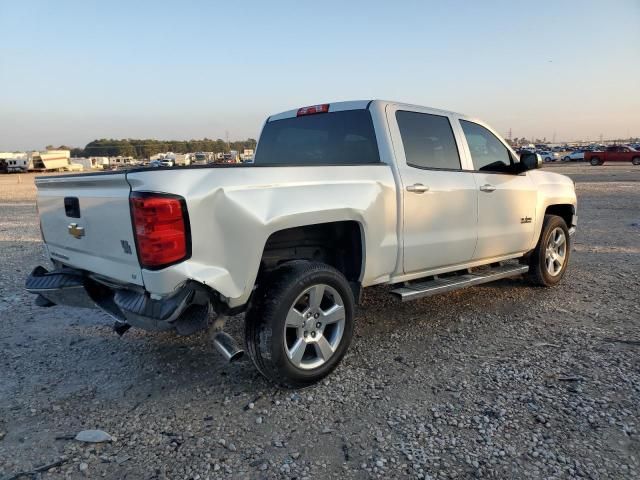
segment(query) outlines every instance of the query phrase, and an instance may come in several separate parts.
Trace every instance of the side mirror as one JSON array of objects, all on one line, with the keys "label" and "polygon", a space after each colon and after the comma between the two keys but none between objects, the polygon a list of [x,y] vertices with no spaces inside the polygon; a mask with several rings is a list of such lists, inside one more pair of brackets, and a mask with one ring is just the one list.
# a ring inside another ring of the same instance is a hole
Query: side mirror
[{"label": "side mirror", "polygon": [[541,167],[543,163],[542,158],[539,154],[530,152],[523,152],[520,156],[520,162],[523,171],[533,170]]}]

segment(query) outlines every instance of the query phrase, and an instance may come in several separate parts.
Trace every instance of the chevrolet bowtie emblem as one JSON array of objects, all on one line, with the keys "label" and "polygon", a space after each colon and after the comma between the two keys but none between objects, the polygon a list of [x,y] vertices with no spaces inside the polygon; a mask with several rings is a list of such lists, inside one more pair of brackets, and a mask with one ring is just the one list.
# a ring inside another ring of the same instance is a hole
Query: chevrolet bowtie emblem
[{"label": "chevrolet bowtie emblem", "polygon": [[85,235],[85,231],[84,227],[79,227],[76,223],[72,223],[68,225],[68,233],[78,239]]}]

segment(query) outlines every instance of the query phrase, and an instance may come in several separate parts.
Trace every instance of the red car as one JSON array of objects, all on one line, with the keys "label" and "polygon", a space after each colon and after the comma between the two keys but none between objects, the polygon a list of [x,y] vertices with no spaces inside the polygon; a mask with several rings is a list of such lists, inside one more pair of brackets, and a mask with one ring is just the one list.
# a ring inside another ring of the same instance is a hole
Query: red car
[{"label": "red car", "polygon": [[585,152],[584,160],[590,162],[591,165],[601,165],[606,162],[631,162],[635,165],[640,165],[640,151],[639,151],[627,146],[614,145],[606,148],[605,151],[599,152]]}]

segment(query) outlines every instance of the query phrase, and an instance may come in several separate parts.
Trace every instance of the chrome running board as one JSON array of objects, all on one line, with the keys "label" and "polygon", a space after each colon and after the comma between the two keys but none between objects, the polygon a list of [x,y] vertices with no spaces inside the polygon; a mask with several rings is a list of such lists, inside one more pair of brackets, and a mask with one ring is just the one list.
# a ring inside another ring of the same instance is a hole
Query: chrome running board
[{"label": "chrome running board", "polygon": [[528,265],[503,265],[460,275],[441,278],[436,276],[432,279],[418,283],[411,283],[395,289],[390,292],[400,298],[403,302],[452,291],[501,279],[517,276],[527,272],[530,269]]}]

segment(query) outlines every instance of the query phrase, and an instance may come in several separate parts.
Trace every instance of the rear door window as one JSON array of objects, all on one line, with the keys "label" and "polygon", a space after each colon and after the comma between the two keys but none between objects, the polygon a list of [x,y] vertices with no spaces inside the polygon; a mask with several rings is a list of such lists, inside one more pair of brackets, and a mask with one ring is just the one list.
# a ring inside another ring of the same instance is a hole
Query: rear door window
[{"label": "rear door window", "polygon": [[454,135],[448,118],[444,116],[406,111],[397,111],[396,116],[405,152],[406,161],[408,165],[418,168],[460,170],[461,166],[460,159]]},{"label": "rear door window", "polygon": [[359,109],[353,110],[315,114],[267,122],[261,135],[255,158],[254,164],[329,165],[352,164],[371,164],[380,162],[377,143],[371,116],[369,110]]}]

